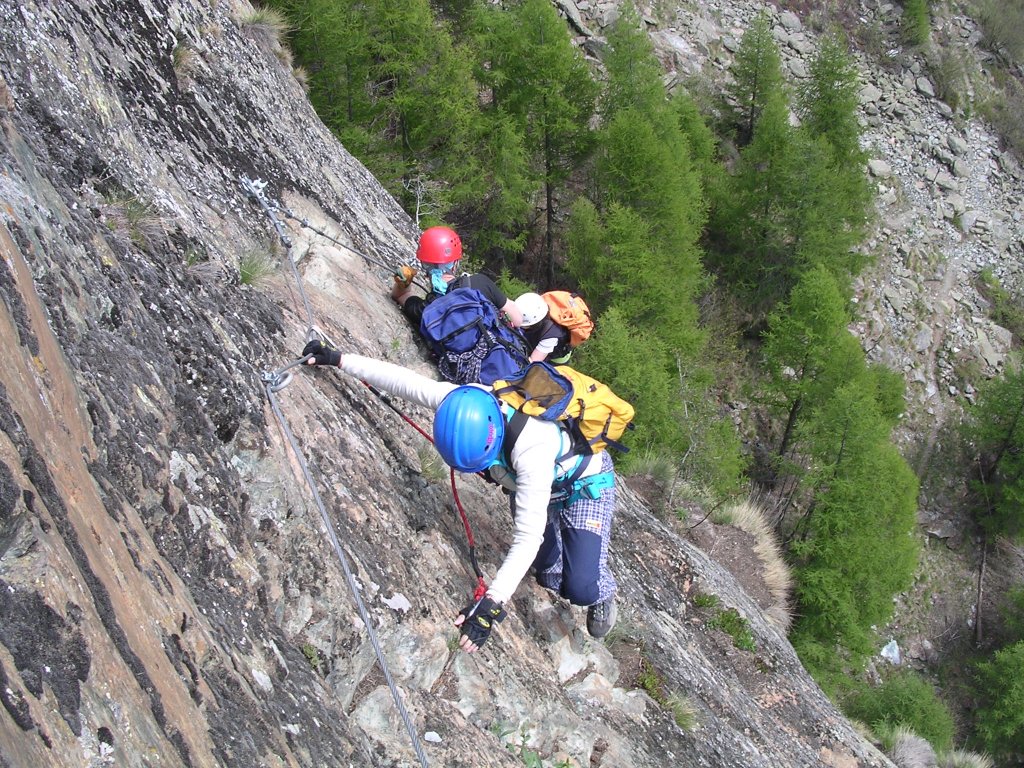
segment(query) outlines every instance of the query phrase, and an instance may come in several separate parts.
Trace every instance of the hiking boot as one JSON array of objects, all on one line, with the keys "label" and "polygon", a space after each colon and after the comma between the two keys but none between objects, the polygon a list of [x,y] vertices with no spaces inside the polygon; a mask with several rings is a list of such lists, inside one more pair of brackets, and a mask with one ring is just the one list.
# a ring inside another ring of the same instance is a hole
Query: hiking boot
[{"label": "hiking boot", "polygon": [[587,629],[589,634],[596,639],[604,638],[611,630],[616,622],[617,614],[617,607],[613,596],[602,602],[589,606],[587,614]]}]

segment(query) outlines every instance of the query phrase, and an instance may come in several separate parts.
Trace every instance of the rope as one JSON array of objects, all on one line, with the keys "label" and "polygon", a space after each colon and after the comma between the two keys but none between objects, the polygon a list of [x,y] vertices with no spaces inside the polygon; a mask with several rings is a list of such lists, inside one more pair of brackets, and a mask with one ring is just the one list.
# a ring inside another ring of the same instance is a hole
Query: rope
[{"label": "rope", "polygon": [[[318,509],[329,541],[342,567],[349,588],[372,645],[376,658],[407,731],[420,764],[424,768],[430,767],[415,728],[388,667],[369,613],[359,593],[359,589],[339,540],[333,523],[322,501],[306,460],[300,449],[279,405],[276,394],[291,381],[292,375],[288,370],[304,363],[312,356],[308,355],[287,365],[275,372],[264,374],[265,390],[273,412],[290,445]],[[304,289],[291,253],[291,241],[274,212],[274,208],[262,194],[267,182],[255,181],[242,177],[243,188],[259,201],[263,209],[271,219],[278,234],[286,248],[292,273],[303,301],[307,317],[307,340],[311,340],[315,334],[324,335],[314,327],[310,302]]]},{"label": "rope", "polygon": [[368,611],[360,596],[358,586],[336,533],[334,526],[318,492],[307,463],[283,415],[272,385],[268,383],[266,390],[273,411],[283,431],[300,466],[303,475],[310,489],[322,519],[327,536],[342,567],[351,593],[372,645],[378,662],[399,712],[411,739],[414,750],[423,768],[429,768],[429,764],[425,755],[416,730],[405,707],[385,659]]},{"label": "rope", "polygon": [[[474,600],[478,600],[483,597],[487,589],[487,585],[478,562],[472,529],[457,490],[454,468],[450,468],[450,476],[453,498],[466,534],[470,561],[477,579],[477,584],[474,590]],[[432,436],[398,408],[386,395],[364,381],[363,384],[375,394],[390,408],[432,444],[434,443]]]},{"label": "rope", "polygon": [[[387,263],[353,248],[350,244],[341,241],[311,223],[307,218],[299,216],[285,206],[268,201],[264,193],[267,182],[259,180],[251,180],[242,175],[241,180],[243,188],[256,199],[271,218],[282,242],[290,249],[291,243],[275,213],[279,210],[285,217],[297,222],[308,229],[370,263],[381,267],[391,272],[395,270]],[[429,289],[415,278],[412,282],[425,290]],[[293,263],[292,265],[293,275],[298,283],[299,278]]]}]

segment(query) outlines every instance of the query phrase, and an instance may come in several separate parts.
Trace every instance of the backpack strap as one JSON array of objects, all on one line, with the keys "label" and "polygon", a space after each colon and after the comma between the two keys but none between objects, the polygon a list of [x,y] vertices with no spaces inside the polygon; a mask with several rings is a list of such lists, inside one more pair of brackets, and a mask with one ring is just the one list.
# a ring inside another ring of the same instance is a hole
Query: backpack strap
[{"label": "backpack strap", "polygon": [[507,465],[511,467],[511,454],[513,449],[527,422],[530,417],[519,409],[515,409],[507,422],[503,442],[502,452]]},{"label": "backpack strap", "polygon": [[[570,473],[553,483],[553,490],[564,490],[568,492],[578,480],[587,466],[587,455],[577,450],[563,423],[559,422],[551,422],[558,425],[561,432],[568,437],[569,446],[566,452],[556,459],[556,466],[571,457],[576,456],[578,460]],[[512,466],[512,451],[526,424],[531,417],[519,409],[514,409],[506,425],[502,448],[502,457],[507,468]]]}]

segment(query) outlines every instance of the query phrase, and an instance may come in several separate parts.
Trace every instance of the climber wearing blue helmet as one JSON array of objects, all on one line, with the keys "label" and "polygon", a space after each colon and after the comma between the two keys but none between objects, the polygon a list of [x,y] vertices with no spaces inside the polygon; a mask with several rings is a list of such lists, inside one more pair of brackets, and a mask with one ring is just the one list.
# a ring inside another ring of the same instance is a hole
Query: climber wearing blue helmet
[{"label": "climber wearing blue helmet", "polygon": [[505,420],[500,403],[490,391],[471,385],[456,387],[447,394],[435,414],[433,429],[434,443],[446,464],[464,473],[482,472],[493,464],[501,452],[505,429]]},{"label": "climber wearing blue helmet", "polygon": [[577,605],[587,606],[587,630],[593,637],[604,637],[614,625],[616,582],[608,566],[608,552],[616,494],[612,462],[606,451],[590,456],[571,455],[569,437],[557,423],[523,415],[516,417],[489,389],[478,385],[458,386],[426,377],[400,366],[335,350],[313,340],[302,350],[311,365],[332,365],[383,391],[435,410],[433,433],[435,447],[448,465],[465,473],[485,472],[509,491],[514,521],[513,542],[483,598],[464,607],[454,622],[460,629],[460,647],[472,653],[484,644],[493,628],[506,614],[504,607],[531,566],[539,583]]}]

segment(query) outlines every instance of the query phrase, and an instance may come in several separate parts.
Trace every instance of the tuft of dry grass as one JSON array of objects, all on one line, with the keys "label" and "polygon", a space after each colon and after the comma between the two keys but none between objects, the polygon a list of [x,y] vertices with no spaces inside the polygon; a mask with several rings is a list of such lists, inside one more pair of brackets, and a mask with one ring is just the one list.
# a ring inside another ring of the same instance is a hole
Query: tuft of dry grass
[{"label": "tuft of dry grass", "polygon": [[432,484],[436,484],[443,481],[448,478],[449,474],[448,469],[438,452],[431,445],[423,444],[417,451],[420,462],[421,472],[422,477],[428,482]]},{"label": "tuft of dry grass", "polygon": [[889,750],[889,755],[893,762],[900,768],[933,768],[936,764],[936,755],[929,742],[906,727],[900,726],[892,730],[890,737],[892,741],[892,745]]},{"label": "tuft of dry grass", "polygon": [[940,754],[938,760],[938,768],[994,768],[994,760],[987,755],[963,750],[953,750],[946,753]]},{"label": "tuft of dry grass", "polygon": [[152,205],[134,196],[118,196],[106,200],[102,210],[102,219],[108,228],[122,243],[126,240],[137,247],[145,249],[154,247],[165,240],[166,234],[163,219]]},{"label": "tuft of dry grass", "polygon": [[310,91],[310,75],[307,69],[301,65],[293,68],[292,73],[295,78],[307,95]]},{"label": "tuft of dry grass", "polygon": [[277,262],[272,253],[261,250],[252,250],[243,254],[239,261],[239,279],[242,285],[258,286],[277,270]]},{"label": "tuft of dry grass", "polygon": [[774,532],[767,522],[765,512],[761,506],[749,499],[725,509],[722,518],[731,525],[750,534],[755,539],[754,550],[762,565],[762,574],[765,585],[772,597],[772,603],[765,612],[766,619],[781,632],[785,634],[793,621],[789,608],[790,598],[792,590],[792,574],[784,558],[781,546]]},{"label": "tuft of dry grass", "polygon": [[672,692],[667,695],[665,705],[670,710],[677,725],[686,733],[692,733],[699,727],[698,712],[697,707],[689,697],[679,692]]},{"label": "tuft of dry grass", "polygon": [[243,28],[261,37],[275,49],[280,46],[284,37],[292,28],[284,13],[272,8],[255,8],[254,10],[241,16],[238,21]]},{"label": "tuft of dry grass", "polygon": [[185,44],[177,44],[173,50],[172,55],[172,64],[176,77],[181,81],[186,82],[190,81],[192,77],[198,70],[200,62],[200,58],[195,49]]}]

